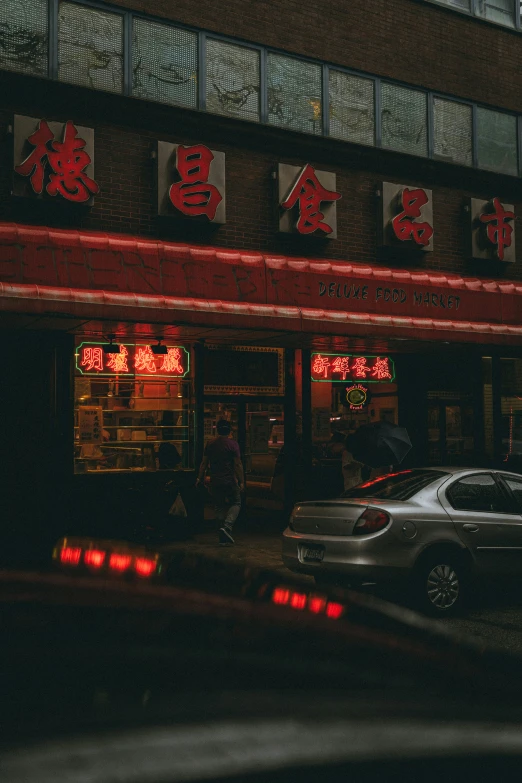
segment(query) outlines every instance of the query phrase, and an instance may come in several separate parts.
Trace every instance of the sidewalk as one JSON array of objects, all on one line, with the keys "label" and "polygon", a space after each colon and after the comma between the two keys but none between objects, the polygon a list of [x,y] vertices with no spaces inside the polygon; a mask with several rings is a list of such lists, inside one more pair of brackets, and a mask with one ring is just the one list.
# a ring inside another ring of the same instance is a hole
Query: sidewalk
[{"label": "sidewalk", "polygon": [[[283,576],[289,576],[290,572],[284,567],[281,556],[281,533],[277,531],[264,531],[239,528],[234,530],[235,546],[221,546],[218,542],[217,530],[206,530],[188,541],[171,543],[161,548],[165,551],[188,550],[194,553],[235,565],[249,566],[261,569],[269,569],[279,573]],[[303,581],[313,582],[313,578],[302,575]]]}]

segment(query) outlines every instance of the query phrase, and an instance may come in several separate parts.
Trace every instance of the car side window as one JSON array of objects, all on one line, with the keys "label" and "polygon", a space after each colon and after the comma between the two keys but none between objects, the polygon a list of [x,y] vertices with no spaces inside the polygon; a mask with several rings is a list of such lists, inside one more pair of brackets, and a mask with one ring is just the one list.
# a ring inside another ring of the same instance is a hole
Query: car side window
[{"label": "car side window", "polygon": [[500,488],[491,474],[477,474],[460,479],[452,484],[446,494],[453,508],[459,510],[483,512],[505,512],[509,510],[507,501]]},{"label": "car side window", "polygon": [[504,481],[512,492],[515,497],[517,505],[518,510],[522,513],[522,479],[519,480],[507,475],[501,475]]}]

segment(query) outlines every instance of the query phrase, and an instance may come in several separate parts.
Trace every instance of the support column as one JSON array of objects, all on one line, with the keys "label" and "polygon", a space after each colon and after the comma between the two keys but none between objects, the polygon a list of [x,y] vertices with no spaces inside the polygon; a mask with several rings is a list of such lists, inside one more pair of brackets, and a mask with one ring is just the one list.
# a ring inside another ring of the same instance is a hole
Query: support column
[{"label": "support column", "polygon": [[284,348],[285,360],[285,383],[284,416],[284,509],[286,513],[290,513],[294,503],[295,498],[296,452],[296,400],[295,377],[295,349]]},{"label": "support column", "polygon": [[313,444],[312,431],[312,394],[311,371],[311,349],[302,349],[301,353],[302,359],[301,367],[302,379],[302,453],[301,457],[303,500],[312,496],[310,492],[312,477]]}]

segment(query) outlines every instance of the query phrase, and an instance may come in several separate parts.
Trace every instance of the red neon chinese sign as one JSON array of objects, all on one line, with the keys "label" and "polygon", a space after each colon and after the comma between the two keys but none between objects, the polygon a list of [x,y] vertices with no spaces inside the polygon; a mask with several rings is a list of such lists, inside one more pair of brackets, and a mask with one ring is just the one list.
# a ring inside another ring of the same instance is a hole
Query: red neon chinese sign
[{"label": "red neon chinese sign", "polygon": [[54,140],[54,134],[45,120],[40,120],[37,130],[26,139],[34,148],[23,162],[15,167],[15,171],[22,176],[29,177],[32,190],[39,195],[43,192],[45,178],[48,173],[48,182],[44,190],[51,196],[61,195],[65,200],[78,203],[84,203],[99,192],[99,185],[86,173],[86,169],[91,163],[91,156],[85,151],[86,141],[78,136],[78,132],[72,121],[67,121],[64,127],[63,141]]},{"label": "red neon chinese sign", "polygon": [[166,378],[183,378],[188,374],[190,367],[190,354],[184,346],[167,346],[167,354],[153,354],[150,345],[140,344],[120,344],[120,353],[114,354],[105,354],[100,343],[84,343],[76,348],[76,370],[80,375],[101,376],[132,376]]},{"label": "red neon chinese sign", "polygon": [[365,383],[385,382],[392,383],[395,378],[395,369],[393,360],[386,356],[360,356],[337,354],[313,353],[311,359],[311,380],[317,382],[340,382],[365,380]]},{"label": "red neon chinese sign", "polygon": [[495,197],[492,201],[493,208],[493,212],[482,213],[479,218],[480,222],[486,225],[486,232],[487,240],[494,246],[496,255],[500,261],[503,261],[505,256],[504,249],[510,247],[512,242],[513,227],[507,222],[514,220],[515,216],[514,212],[505,210],[499,198]]},{"label": "red neon chinese sign", "polygon": [[297,231],[302,234],[310,234],[318,230],[326,234],[332,233],[333,228],[324,221],[324,215],[320,210],[321,202],[332,202],[341,198],[341,194],[334,191],[329,191],[321,185],[314,169],[311,165],[307,164],[301,171],[288,196],[281,204],[283,209],[290,210],[298,203],[299,216],[296,226]]},{"label": "red neon chinese sign", "polygon": [[177,146],[176,161],[176,167],[181,180],[171,185],[169,192],[169,197],[174,207],[186,216],[191,217],[205,215],[211,222],[215,218],[217,209],[223,198],[217,186],[209,182],[211,164],[215,157],[212,151],[206,146],[199,144],[188,147],[181,145]]},{"label": "red neon chinese sign", "polygon": [[401,195],[401,210],[391,221],[392,229],[396,238],[402,242],[411,240],[416,244],[423,247],[428,245],[433,234],[433,227],[427,222],[418,222],[417,220],[421,215],[421,209],[429,202],[429,198],[425,190],[421,188],[415,189],[404,188]]}]

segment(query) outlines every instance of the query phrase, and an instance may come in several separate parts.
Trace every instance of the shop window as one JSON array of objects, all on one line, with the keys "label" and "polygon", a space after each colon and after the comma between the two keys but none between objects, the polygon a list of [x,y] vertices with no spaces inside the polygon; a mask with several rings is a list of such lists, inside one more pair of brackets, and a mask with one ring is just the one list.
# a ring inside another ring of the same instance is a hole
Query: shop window
[{"label": "shop window", "polygon": [[476,0],[476,14],[481,17],[494,22],[510,27],[515,27],[515,0]]},{"label": "shop window", "polygon": [[154,355],[147,344],[122,342],[120,354],[105,354],[102,344],[81,340],[77,346],[75,354],[75,473],[174,470],[193,469],[194,415],[190,354],[186,347],[167,344],[168,354]]},{"label": "shop window", "polygon": [[381,90],[382,146],[400,152],[423,156],[427,155],[427,96],[422,92],[383,82]]},{"label": "shop window", "polygon": [[517,124],[515,116],[477,107],[477,127],[478,163],[480,168],[491,170],[513,175],[517,175]]},{"label": "shop window", "polygon": [[196,33],[134,17],[133,24],[133,96],[173,105],[187,106],[193,108],[197,108],[198,56],[198,46]]},{"label": "shop window", "polygon": [[120,14],[111,13],[69,2],[60,2],[58,21],[58,49],[59,65],[58,74],[61,81],[67,82],[95,89],[118,93],[122,92],[123,54],[123,18]]},{"label": "shop window", "polygon": [[383,421],[398,424],[398,400],[394,365],[391,357],[383,357],[318,353],[312,353],[311,361],[312,379],[312,429],[314,494],[325,497],[337,495],[357,483],[357,479],[363,480],[387,471],[390,466],[382,466],[382,470],[372,469],[368,466],[356,466],[356,471],[343,467],[343,453],[347,436],[353,433],[362,425]]},{"label": "shop window", "polygon": [[271,124],[290,129],[318,135],[322,135],[322,71],[321,66],[297,59],[268,52],[267,63],[268,119]]},{"label": "shop window", "polygon": [[434,124],[434,155],[448,161],[468,166],[472,166],[472,110],[471,106],[435,97],[433,102]]},{"label": "shop window", "polygon": [[2,0],[0,7],[0,67],[5,69],[33,75],[46,76],[48,71],[48,23],[47,0],[34,0],[30,4],[23,0]]},{"label": "shop window", "polygon": [[374,81],[367,79],[361,78],[335,70],[329,70],[330,136],[355,143],[370,145],[374,145]]},{"label": "shop window", "polygon": [[447,496],[453,508],[457,510],[485,512],[497,512],[501,513],[507,511],[507,506],[505,498],[492,475],[486,474],[479,474],[467,477],[456,482],[447,490]]},{"label": "shop window", "polygon": [[502,451],[501,458],[504,465],[510,470],[517,472],[522,471],[522,359],[504,359],[500,360],[501,380],[501,405],[502,427]]},{"label": "shop window", "polygon": [[518,510],[522,513],[522,479],[516,479],[510,476],[505,475],[501,478],[503,478],[508,487],[514,495],[516,502]]},{"label": "shop window", "polygon": [[207,71],[206,75],[207,87],[207,110],[214,113],[237,117],[257,122],[259,118],[260,74],[260,56],[259,51],[207,38]]}]

